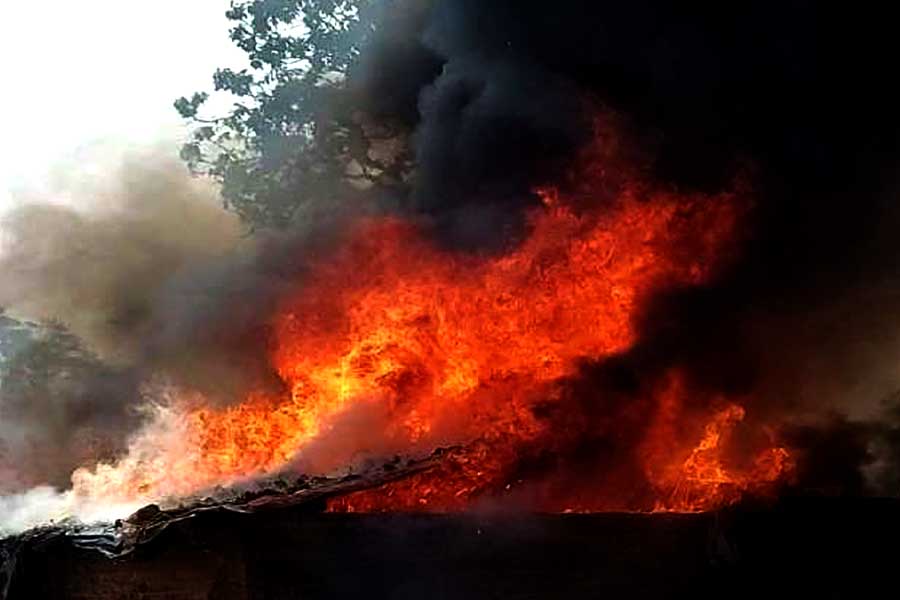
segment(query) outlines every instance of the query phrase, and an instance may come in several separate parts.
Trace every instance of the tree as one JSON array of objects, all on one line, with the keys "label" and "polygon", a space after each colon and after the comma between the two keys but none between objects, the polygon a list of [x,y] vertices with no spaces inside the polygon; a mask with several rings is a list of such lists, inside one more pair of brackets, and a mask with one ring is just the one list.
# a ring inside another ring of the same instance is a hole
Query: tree
[{"label": "tree", "polygon": [[28,339],[16,352],[0,363],[0,465],[0,494],[42,484],[65,486],[73,469],[89,462],[111,458],[124,447],[125,437],[142,418],[129,408],[137,391],[136,381],[130,372],[107,366],[59,322],[48,322],[31,328]]},{"label": "tree", "polygon": [[[307,197],[350,193],[375,186],[402,186],[412,162],[402,128],[374,122],[361,109],[350,79],[360,59],[362,49],[378,31],[376,15],[392,2],[369,0],[235,0],[226,15],[233,24],[229,36],[247,55],[248,67],[240,70],[218,69],[213,76],[214,91],[233,95],[232,110],[223,116],[204,117],[202,110],[210,95],[202,91],[175,101],[175,109],[193,125],[192,138],[182,148],[181,155],[193,172],[210,176],[220,183],[226,207],[238,213],[251,227],[282,227],[289,224]],[[376,149],[390,139],[390,151]]]},{"label": "tree", "polygon": [[4,307],[0,307],[0,387],[2,387],[2,378],[3,370],[8,361],[12,359],[15,355],[27,346],[34,336],[37,331],[37,326],[30,323],[16,320],[6,316]]}]

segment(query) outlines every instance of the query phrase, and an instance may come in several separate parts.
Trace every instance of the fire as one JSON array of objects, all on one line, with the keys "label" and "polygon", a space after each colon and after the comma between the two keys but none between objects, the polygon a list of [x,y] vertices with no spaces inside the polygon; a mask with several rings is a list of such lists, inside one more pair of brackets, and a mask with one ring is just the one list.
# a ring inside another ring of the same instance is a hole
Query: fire
[{"label": "fire", "polygon": [[[736,250],[736,225],[748,206],[737,193],[686,196],[640,184],[633,168],[617,164],[608,128],[599,126],[597,145],[573,172],[576,181],[565,189],[541,189],[543,205],[530,213],[528,238],[509,252],[493,255],[462,253],[435,245],[421,225],[397,218],[363,219],[349,228],[335,253],[314,261],[310,273],[273,316],[272,364],[290,391],[285,398],[256,393],[237,406],[215,410],[195,395],[175,391],[121,461],[74,473],[74,493],[90,501],[136,503],[189,494],[287,468],[323,473],[368,457],[427,452],[441,446],[456,446],[440,469],[332,501],[331,510],[451,510],[465,508],[482,497],[506,493],[519,485],[514,473],[518,460],[536,446],[566,444],[567,431],[540,415],[542,407],[557,404],[559,382],[577,375],[584,360],[598,361],[627,350],[637,342],[636,318],[651,295],[671,287],[697,285],[716,275]],[[644,460],[644,479],[651,492],[639,502],[601,494],[589,501],[560,497],[538,504],[540,509],[610,509],[707,510],[777,481],[789,465],[787,452],[774,446],[761,451],[755,468],[734,471],[721,460],[725,439],[745,413],[736,403],[705,417],[707,424],[697,440],[687,442],[674,433],[691,416],[681,407],[685,390],[663,391],[640,405],[643,435],[633,452]],[[597,196],[593,209],[578,209],[574,200]]]},{"label": "fire", "polygon": [[746,417],[745,408],[720,398],[718,409],[712,411],[703,428],[701,438],[683,459],[678,454],[679,443],[673,436],[673,423],[683,416],[683,401],[686,396],[682,381],[677,377],[671,377],[660,396],[657,420],[651,427],[642,449],[645,471],[656,489],[660,492],[653,509],[658,512],[696,512],[710,510],[735,502],[746,492],[761,492],[775,484],[793,468],[788,450],[774,444],[772,440],[756,453],[751,464],[742,468],[730,467],[726,464],[725,457],[728,442],[735,429]]},{"label": "fire", "polygon": [[738,421],[742,421],[746,413],[742,407],[732,404],[714,415],[705,428],[703,437],[677,471],[673,482],[659,482],[671,490],[669,497],[658,501],[655,511],[694,512],[709,510],[735,502],[745,491],[762,489],[778,480],[790,468],[789,455],[786,449],[779,447],[768,448],[757,456],[751,469],[744,472],[727,469],[723,463],[721,456],[723,442]]}]

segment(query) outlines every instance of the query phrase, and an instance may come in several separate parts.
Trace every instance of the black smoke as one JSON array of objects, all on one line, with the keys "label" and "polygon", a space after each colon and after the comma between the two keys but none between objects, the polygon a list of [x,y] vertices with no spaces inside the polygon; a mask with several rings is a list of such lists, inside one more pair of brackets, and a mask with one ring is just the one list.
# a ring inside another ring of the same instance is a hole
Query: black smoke
[{"label": "black smoke", "polygon": [[[709,286],[671,291],[656,298],[640,317],[641,342],[617,361],[635,379],[652,382],[674,367],[682,368],[698,391],[750,395],[756,415],[796,413],[800,418],[837,411],[858,422],[881,421],[877,401],[900,386],[900,332],[898,260],[897,170],[900,165],[900,90],[891,82],[900,46],[887,8],[832,6],[806,1],[779,2],[681,3],[646,0],[624,3],[566,0],[550,3],[534,0],[441,0],[421,4],[424,17],[406,51],[441,64],[437,75],[424,68],[409,74],[419,81],[415,145],[417,169],[411,208],[434,218],[440,238],[477,250],[505,247],[521,234],[523,212],[536,204],[534,186],[563,181],[563,173],[591,137],[590,124],[598,105],[623,117],[633,142],[647,159],[646,176],[655,184],[685,193],[727,191],[740,173],[748,176],[755,206],[740,259],[723,277]],[[868,456],[877,436],[869,426],[837,428],[839,420],[806,429],[797,444],[817,448],[837,446],[858,473],[878,458]],[[846,488],[858,491],[864,486],[848,475]],[[407,79],[403,105],[408,107],[410,86]]]}]

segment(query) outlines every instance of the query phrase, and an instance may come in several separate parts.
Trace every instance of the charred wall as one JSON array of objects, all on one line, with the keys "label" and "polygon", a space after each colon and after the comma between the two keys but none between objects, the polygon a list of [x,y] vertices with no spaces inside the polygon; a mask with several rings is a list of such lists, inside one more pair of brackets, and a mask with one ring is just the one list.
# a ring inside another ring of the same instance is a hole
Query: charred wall
[{"label": "charred wall", "polygon": [[127,557],[112,561],[91,550],[77,550],[60,537],[51,543],[29,545],[20,552],[7,598],[110,598],[203,600],[283,600],[301,598],[518,598],[603,597],[669,598],[684,597],[810,597],[853,598],[891,589],[893,568],[887,546],[900,532],[900,508],[893,502],[790,500],[764,510],[747,507],[722,513],[698,515],[569,515],[492,518],[483,516],[323,515],[286,510],[248,516],[224,512],[204,514],[175,524]]}]

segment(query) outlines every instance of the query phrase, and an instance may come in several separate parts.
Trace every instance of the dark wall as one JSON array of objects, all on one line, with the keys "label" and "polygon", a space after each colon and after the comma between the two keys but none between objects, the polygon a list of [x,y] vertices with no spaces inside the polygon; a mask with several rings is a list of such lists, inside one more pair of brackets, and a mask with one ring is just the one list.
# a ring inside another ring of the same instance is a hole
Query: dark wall
[{"label": "dark wall", "polygon": [[176,524],[126,558],[110,560],[93,551],[73,549],[64,539],[24,548],[18,557],[9,598],[36,598],[289,600],[324,598],[408,599],[549,598],[797,597],[859,598],[891,588],[893,553],[885,550],[900,532],[900,505],[890,502],[790,501],[760,511],[744,509],[706,515],[641,515],[615,514],[532,516],[500,519],[474,516],[322,515],[283,510],[249,516],[230,513],[206,514]]}]

